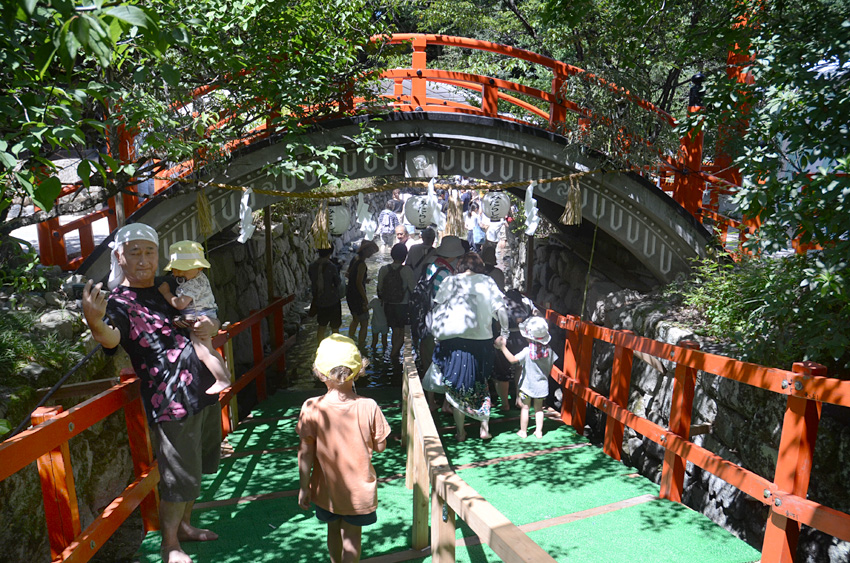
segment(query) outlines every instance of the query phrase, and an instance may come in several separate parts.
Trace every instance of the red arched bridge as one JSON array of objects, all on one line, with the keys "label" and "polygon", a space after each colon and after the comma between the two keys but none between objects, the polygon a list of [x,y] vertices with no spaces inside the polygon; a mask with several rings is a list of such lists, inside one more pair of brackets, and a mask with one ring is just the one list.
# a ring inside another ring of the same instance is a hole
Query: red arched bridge
[{"label": "red arched bridge", "polygon": [[[409,43],[413,50],[410,68],[386,70],[382,75],[388,87],[364,115],[363,99],[342,98],[337,119],[326,120],[303,137],[305,142],[318,146],[351,144],[347,140],[365,120],[378,132],[377,142],[387,155],[387,160],[368,159],[354,151],[344,152],[339,168],[350,178],[401,175],[405,173],[405,156],[398,146],[425,138],[446,148],[435,156],[439,174],[462,175],[504,185],[557,178],[563,180],[539,184],[534,192],[542,211],[555,222],[566,201],[571,174],[582,188],[583,217],[609,234],[641,262],[661,282],[687,270],[689,259],[700,256],[711,241],[710,228],[719,227],[724,244],[727,230],[745,231],[749,228],[717,213],[718,194],[729,193],[730,182],[712,174],[713,167],[701,163],[701,137],[683,139],[678,160],[661,156],[654,170],[610,171],[604,155],[584,150],[566,124],[579,131],[608,120],[564,97],[564,85],[569,77],[580,76],[612,91],[653,115],[665,126],[676,124],[671,116],[625,90],[573,66],[531,52],[488,42],[448,36],[403,34],[373,39],[392,43]],[[117,224],[118,207],[130,221],[143,220],[158,229],[165,249],[173,241],[200,236],[195,197],[189,194],[170,198],[167,205],[125,193],[117,205],[113,198],[105,209],[64,225],[55,217],[39,225],[39,244],[43,263],[76,269],[96,279],[106,275],[105,251],[95,249],[92,222],[108,220],[111,232]],[[271,177],[264,168],[281,157],[280,134],[271,126],[263,125],[224,148],[230,159],[214,173],[187,161],[161,174],[154,182],[154,194],[164,193],[189,174],[197,173],[202,181],[253,188],[252,207],[256,209],[278,200],[281,192],[306,192],[320,185],[317,177]],[[431,44],[483,50],[527,61],[552,72],[552,90],[546,91],[505,80],[468,73],[427,68],[426,48]],[[237,221],[241,192],[214,188],[208,190],[215,225],[223,228]],[[120,138],[121,160],[132,162],[134,141],[128,127]],[[64,244],[68,233],[79,233],[81,256],[69,256]],[[219,86],[198,88],[191,99],[206,96]],[[521,196],[523,187],[511,190]]]}]

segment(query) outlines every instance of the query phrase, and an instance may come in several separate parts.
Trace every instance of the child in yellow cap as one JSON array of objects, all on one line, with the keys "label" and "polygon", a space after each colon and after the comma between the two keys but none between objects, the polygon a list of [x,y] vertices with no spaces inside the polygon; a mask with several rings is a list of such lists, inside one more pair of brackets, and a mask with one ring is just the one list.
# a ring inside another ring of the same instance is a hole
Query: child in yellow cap
[{"label": "child in yellow cap", "polygon": [[[205,258],[203,247],[195,241],[186,240],[172,244],[169,248],[170,261],[164,269],[172,274],[159,287],[159,291],[172,306],[180,311],[184,321],[192,323],[199,317],[217,318],[217,307],[209,281],[202,269],[211,267]],[[230,386],[230,375],[223,358],[212,345],[211,338],[200,338],[192,330],[191,339],[198,358],[205,364],[217,381],[206,390],[206,394],[216,394]]]},{"label": "child in yellow cap", "polygon": [[296,430],[301,440],[298,455],[300,483],[298,505],[308,511],[311,503],[315,506],[316,516],[320,521],[328,524],[327,541],[331,561],[360,561],[362,526],[377,522],[377,477],[371,462],[373,452],[383,452],[391,429],[374,399],[359,397],[354,390],[354,380],[362,373],[365,366],[356,343],[350,338],[334,333],[319,344],[313,370],[314,375],[326,384],[327,392],[322,396],[308,399],[302,406]]}]

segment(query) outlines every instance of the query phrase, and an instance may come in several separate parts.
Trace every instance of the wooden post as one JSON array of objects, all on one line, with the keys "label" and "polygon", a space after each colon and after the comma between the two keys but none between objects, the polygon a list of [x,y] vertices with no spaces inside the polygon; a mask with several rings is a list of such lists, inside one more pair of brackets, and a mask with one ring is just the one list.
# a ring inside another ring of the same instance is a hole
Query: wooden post
[{"label": "wooden post", "polygon": [[421,444],[421,437],[414,424],[412,434],[407,441],[413,445],[413,471],[414,475],[412,529],[411,547],[416,550],[421,550],[428,546],[429,536],[429,475],[427,462],[424,451],[424,444]]},{"label": "wooden post", "polygon": [[439,495],[436,488],[432,488],[431,499],[431,549],[432,563],[455,563],[455,513]]},{"label": "wooden post", "polygon": [[[579,384],[585,387],[589,387],[590,373],[592,366],[592,357],[594,338],[584,328],[585,323],[581,322],[577,326],[578,352],[576,375],[576,379]],[[577,398],[572,405],[572,426],[579,435],[583,435],[586,416],[587,403],[583,399]]]},{"label": "wooden post", "polygon": [[[814,449],[822,406],[821,402],[789,395],[784,418],[774,481],[779,489],[806,498],[812,468]],[[777,498],[774,502],[766,528],[761,559],[766,563],[793,563],[800,531],[800,523],[784,516],[781,501]],[[807,377],[816,376],[826,376],[827,371],[824,366],[811,362],[794,363],[792,370],[803,377],[787,383],[793,385]]]},{"label": "wooden post", "polygon": [[[627,408],[633,362],[634,350],[618,345],[615,349],[609,397],[612,402],[620,407]],[[607,417],[603,449],[605,453],[614,459],[621,461],[623,448],[624,427],[623,423],[611,417]],[[633,331],[621,331],[628,334],[633,334]]]},{"label": "wooden post", "polygon": [[[65,549],[81,532],[80,518],[68,443],[66,440],[58,447],[38,457],[37,465],[41,483],[52,560],[58,558]],[[33,412],[31,419],[34,426],[58,416],[63,410],[61,406],[40,407]],[[72,429],[73,423],[69,423],[69,433]]]},{"label": "wooden post", "polygon": [[[155,464],[148,424],[141,397],[140,395],[136,400],[125,406],[124,411],[127,428],[128,440],[136,478],[140,477]],[[154,487],[152,491],[145,497],[140,506],[143,522],[143,527],[145,532],[155,531],[159,529],[159,501],[158,488]],[[121,372],[120,377],[122,382],[136,378],[136,375],[132,369],[126,369]],[[140,389],[140,383],[138,378],[135,384]]]},{"label": "wooden post", "polygon": [[407,403],[404,407],[403,415],[404,419],[402,423],[403,444],[406,449],[407,462],[406,467],[406,487],[411,490],[414,485],[415,463],[415,453],[416,445],[413,437],[415,432],[416,424],[412,398],[408,397]]},{"label": "wooden post", "polygon": [[[671,400],[669,431],[689,441],[695,384],[697,370],[680,363],[676,368],[674,385]],[[681,503],[686,465],[685,460],[670,450],[666,450],[662,471],[662,476],[659,497]],[[690,350],[698,350],[700,346],[696,341],[682,341],[677,346]]]}]

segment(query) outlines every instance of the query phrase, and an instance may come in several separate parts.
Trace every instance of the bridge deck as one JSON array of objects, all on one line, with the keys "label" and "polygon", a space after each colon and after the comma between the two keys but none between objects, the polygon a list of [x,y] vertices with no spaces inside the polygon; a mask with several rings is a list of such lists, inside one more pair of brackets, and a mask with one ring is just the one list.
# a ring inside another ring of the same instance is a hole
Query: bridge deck
[{"label": "bridge deck", "polygon": [[[494,439],[486,442],[471,438],[460,445],[452,438],[451,416],[440,414],[437,423],[443,433],[445,447],[460,476],[559,561],[612,562],[750,562],[759,560],[759,552],[688,507],[656,498],[658,486],[611,458],[558,420],[546,420],[543,440],[517,437],[518,419],[497,415],[490,421]],[[324,525],[296,505],[298,480],[295,427],[300,406],[306,397],[320,393],[316,391],[281,391],[254,410],[252,417],[227,439],[235,451],[223,460],[219,473],[206,479],[195,512],[195,522],[220,533],[219,541],[183,545],[197,562],[311,562],[327,559]],[[379,523],[363,529],[363,562],[430,561],[430,555],[409,550],[412,492],[404,486],[405,459],[400,440],[401,406],[399,390],[369,388],[360,393],[377,399],[393,429],[386,452],[373,456],[379,479]],[[498,561],[498,557],[458,520],[457,561]],[[159,562],[159,533],[147,535],[138,555],[140,563]],[[478,432],[475,422],[470,436]]]}]

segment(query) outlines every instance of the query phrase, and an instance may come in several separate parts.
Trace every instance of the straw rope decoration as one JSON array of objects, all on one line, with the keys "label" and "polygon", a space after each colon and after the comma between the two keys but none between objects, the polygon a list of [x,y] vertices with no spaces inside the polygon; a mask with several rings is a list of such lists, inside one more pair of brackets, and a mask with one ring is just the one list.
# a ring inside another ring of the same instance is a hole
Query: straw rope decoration
[{"label": "straw rope decoration", "polygon": [[323,200],[320,203],[319,208],[312,226],[312,231],[314,242],[314,248],[319,249],[324,249],[331,248],[329,233],[329,220],[328,215],[327,202]]},{"label": "straw rope decoration", "polygon": [[582,199],[577,174],[568,176],[570,185],[563,214],[560,218],[560,223],[567,225],[579,225],[582,221]]},{"label": "straw rope decoration", "polygon": [[[330,248],[329,225],[326,199],[352,196],[362,193],[383,192],[397,188],[410,187],[428,188],[429,182],[411,180],[361,188],[331,192],[289,192],[252,188],[254,193],[283,198],[310,199],[322,200],[312,227],[314,239],[315,248]],[[579,180],[586,176],[601,174],[621,174],[623,170],[612,170],[596,169],[553,178],[548,178],[536,180],[537,184],[543,184],[567,181],[570,185],[560,222],[565,225],[576,225],[582,222],[582,200]],[[466,235],[457,188],[454,184],[444,183],[435,185],[451,190],[447,212],[447,222],[445,234],[453,234],[462,238]],[[211,182],[206,182],[198,195],[198,214],[202,234],[208,228],[211,235],[213,228],[213,217],[210,204],[203,188],[210,187],[228,190],[245,191],[247,187]],[[482,190],[495,189],[502,190],[519,187],[525,188],[530,180],[523,180],[515,182],[501,183],[479,182],[473,189]],[[178,183],[195,184],[194,180],[182,178],[154,178]]]},{"label": "straw rope decoration", "polygon": [[[388,191],[396,188],[411,187],[417,187],[427,189],[429,182],[416,180],[406,180],[402,181],[375,186],[331,192],[289,192],[252,188],[255,194],[268,195],[283,198],[310,199],[328,199],[352,196],[361,193],[372,193]],[[535,180],[539,184],[543,184],[568,181],[574,178],[579,179],[585,176],[603,174],[621,174],[628,171],[622,170],[611,170],[597,169],[564,176]],[[485,190],[494,189],[502,190],[519,187],[524,188],[528,186],[530,179],[513,182],[501,183],[481,182],[472,187],[477,190]],[[203,186],[229,190],[244,191],[247,187],[212,182],[208,182]],[[156,179],[189,184],[194,183],[193,179],[156,177]],[[456,185],[448,183],[437,183],[436,186],[448,189],[456,189]]]}]

